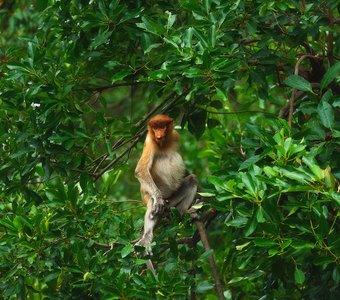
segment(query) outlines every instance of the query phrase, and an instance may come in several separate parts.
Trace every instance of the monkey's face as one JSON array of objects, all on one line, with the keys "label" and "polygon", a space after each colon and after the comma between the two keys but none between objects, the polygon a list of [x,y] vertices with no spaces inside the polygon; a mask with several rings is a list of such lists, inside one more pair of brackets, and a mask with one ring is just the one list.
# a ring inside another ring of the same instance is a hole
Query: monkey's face
[{"label": "monkey's face", "polygon": [[166,137],[167,131],[167,127],[165,126],[163,127],[158,127],[152,128],[152,130],[154,137],[155,142],[161,146],[164,144]]}]

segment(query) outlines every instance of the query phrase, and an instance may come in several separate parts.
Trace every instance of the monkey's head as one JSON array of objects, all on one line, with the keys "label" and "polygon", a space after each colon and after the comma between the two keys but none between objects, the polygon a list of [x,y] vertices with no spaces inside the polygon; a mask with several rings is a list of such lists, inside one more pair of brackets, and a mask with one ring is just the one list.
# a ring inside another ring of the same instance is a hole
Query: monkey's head
[{"label": "monkey's head", "polygon": [[161,114],[159,114],[150,119],[148,123],[148,129],[154,141],[161,147],[163,147],[166,143],[168,137],[171,133],[173,129],[174,125],[173,119],[165,115]]}]

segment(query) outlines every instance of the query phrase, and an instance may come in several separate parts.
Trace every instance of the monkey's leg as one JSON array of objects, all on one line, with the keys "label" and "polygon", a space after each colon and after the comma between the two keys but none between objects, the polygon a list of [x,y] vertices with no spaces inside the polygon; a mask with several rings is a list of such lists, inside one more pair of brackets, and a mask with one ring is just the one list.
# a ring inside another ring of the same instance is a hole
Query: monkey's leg
[{"label": "monkey's leg", "polygon": [[151,200],[149,200],[147,204],[147,210],[144,219],[144,229],[143,234],[141,238],[136,244],[137,245],[144,246],[149,253],[151,252],[151,248],[150,246],[152,242],[153,236],[153,230],[157,222],[157,218],[152,215],[152,209],[153,205]]},{"label": "monkey's leg", "polygon": [[181,185],[177,191],[168,199],[166,201],[170,207],[175,207],[180,211],[178,212],[183,213],[187,211],[193,203],[194,202],[198,187],[198,183],[197,179],[195,175],[191,174],[191,175],[186,176],[183,180]]}]

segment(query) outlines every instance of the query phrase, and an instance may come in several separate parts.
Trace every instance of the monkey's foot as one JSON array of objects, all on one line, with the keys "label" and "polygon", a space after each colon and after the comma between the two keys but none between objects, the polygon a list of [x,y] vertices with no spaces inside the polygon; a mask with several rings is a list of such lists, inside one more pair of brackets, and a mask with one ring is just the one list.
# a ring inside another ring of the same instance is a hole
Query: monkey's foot
[{"label": "monkey's foot", "polygon": [[192,207],[188,209],[187,214],[188,212],[193,220],[198,220],[199,218],[198,212],[197,209],[196,209]]},{"label": "monkey's foot", "polygon": [[134,244],[137,246],[141,246],[145,248],[145,255],[152,255],[151,245],[151,241],[149,237],[144,237],[146,236],[142,237],[139,241]]}]

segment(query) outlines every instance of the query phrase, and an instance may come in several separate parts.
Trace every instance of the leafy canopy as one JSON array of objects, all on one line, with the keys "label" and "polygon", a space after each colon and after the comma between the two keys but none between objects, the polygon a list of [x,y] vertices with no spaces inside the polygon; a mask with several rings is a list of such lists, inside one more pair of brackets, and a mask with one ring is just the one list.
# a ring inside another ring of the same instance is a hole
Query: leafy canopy
[{"label": "leafy canopy", "polygon": [[339,10],[338,1],[249,1],[195,0],[173,1],[56,0],[16,1],[0,1],[0,144],[0,287],[3,298],[66,299],[74,298],[115,299],[184,299],[195,294],[200,299],[217,299],[206,258],[213,253],[204,253],[200,243],[192,248],[185,238],[194,236],[195,230],[188,217],[181,218],[175,210],[156,234],[153,261],[158,273],[155,277],[145,269],[146,258],[134,254],[133,242],[139,235],[144,213],[133,171],[144,139],[146,119],[154,113],[165,112],[176,118],[182,138],[182,153],[188,168],[200,178],[204,195],[211,197],[201,210],[217,212],[207,228],[227,299],[287,298],[296,299],[337,299],[340,278],[339,259],[339,203],[338,182],[340,177],[338,161],[339,141]]}]

